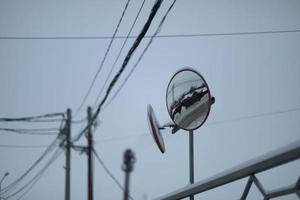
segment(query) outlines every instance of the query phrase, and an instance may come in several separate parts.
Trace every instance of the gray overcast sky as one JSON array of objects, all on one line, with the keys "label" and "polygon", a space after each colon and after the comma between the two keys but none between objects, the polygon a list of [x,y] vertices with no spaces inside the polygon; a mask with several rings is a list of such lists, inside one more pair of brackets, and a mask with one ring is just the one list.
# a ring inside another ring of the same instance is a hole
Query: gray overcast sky
[{"label": "gray overcast sky", "polygon": [[[151,199],[188,185],[188,135],[183,130],[172,136],[168,131],[163,131],[167,153],[162,155],[154,144],[149,132],[146,118],[147,104],[152,104],[160,124],[170,121],[167,111],[165,100],[167,84],[173,73],[186,66],[194,68],[204,76],[216,100],[205,126],[195,132],[195,180],[198,181],[269,151],[300,139],[300,112],[298,111],[214,125],[208,125],[213,122],[278,111],[300,108],[300,33],[290,33],[198,37],[156,38],[145,55],[134,73],[116,99],[99,116],[100,123],[95,133],[96,150],[107,165],[119,180],[123,183],[123,173],[121,169],[123,151],[129,147],[135,151],[137,159],[132,177],[131,194],[136,199]],[[17,117],[64,111],[68,108],[72,108],[73,112],[78,108],[97,70],[108,44],[110,40],[14,40],[0,39],[0,117]],[[0,0],[0,36],[111,36],[119,18],[126,1],[96,0],[89,1],[77,0],[68,1]],[[250,1],[178,0],[161,30],[160,35],[177,34],[221,33],[284,30],[300,30],[300,2],[296,0],[254,0]],[[64,156],[61,155],[24,199],[64,199]],[[26,149],[0,148],[0,175],[10,172],[3,186],[18,178],[38,157],[44,149]],[[72,151],[72,200],[86,199],[86,156]],[[300,163],[296,161],[286,166],[260,176],[264,184],[269,189],[293,183],[300,174]],[[103,199],[121,199],[122,193],[104,171],[97,161],[95,161],[95,197]],[[80,119],[86,116],[86,106],[93,104],[123,41],[118,39],[113,42],[111,51],[84,108],[75,119]],[[0,144],[29,145],[50,144],[54,136],[25,136],[0,132]],[[243,181],[197,196],[200,199],[238,199],[245,182]],[[132,0],[117,35],[126,35],[142,1]],[[132,35],[137,35],[145,21],[155,0],[146,2]],[[148,33],[153,34],[160,20],[172,1],[165,0]],[[139,47],[117,85],[118,87],[139,56],[148,39],[145,39]],[[59,124],[13,124],[1,123],[0,127],[22,127],[33,128],[55,126]],[[134,40],[130,38],[114,72],[121,66],[121,62]],[[83,125],[72,125],[72,136],[76,135]],[[258,195],[253,189],[250,199],[257,199]],[[85,144],[85,139],[81,139],[78,144]],[[293,195],[288,199],[296,199]]]}]

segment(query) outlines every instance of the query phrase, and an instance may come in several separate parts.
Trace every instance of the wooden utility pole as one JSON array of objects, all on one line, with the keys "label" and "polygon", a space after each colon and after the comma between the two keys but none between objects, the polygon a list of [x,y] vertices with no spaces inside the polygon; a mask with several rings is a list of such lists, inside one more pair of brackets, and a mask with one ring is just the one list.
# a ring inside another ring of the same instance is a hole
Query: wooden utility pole
[{"label": "wooden utility pole", "polygon": [[93,200],[93,143],[92,126],[92,111],[91,107],[88,107],[87,112],[87,118],[88,128],[86,136],[87,140],[87,146],[88,164],[88,200]]},{"label": "wooden utility pole", "polygon": [[67,117],[66,124],[64,130],[64,131],[66,138],[65,149],[66,147],[66,158],[65,169],[66,170],[65,177],[65,200],[70,200],[70,195],[71,177],[71,109],[67,109]]}]

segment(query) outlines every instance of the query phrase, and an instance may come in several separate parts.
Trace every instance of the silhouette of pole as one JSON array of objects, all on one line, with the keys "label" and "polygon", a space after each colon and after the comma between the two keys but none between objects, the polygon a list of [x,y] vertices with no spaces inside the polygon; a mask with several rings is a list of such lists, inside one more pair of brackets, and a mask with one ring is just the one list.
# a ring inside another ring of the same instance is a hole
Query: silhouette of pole
[{"label": "silhouette of pole", "polygon": [[88,161],[88,200],[93,200],[93,153],[92,155],[93,147],[93,143],[92,126],[92,122],[91,124],[92,118],[92,110],[90,106],[89,106],[87,110],[87,118],[88,128],[86,136],[88,145],[87,147]]},{"label": "silhouette of pole", "polygon": [[[194,144],[193,131],[189,131],[189,168],[190,180],[190,184],[193,184],[194,182]],[[194,200],[194,195],[191,195],[190,198],[190,200]]]},{"label": "silhouette of pole", "polygon": [[71,177],[71,109],[67,109],[67,117],[66,124],[64,130],[65,131],[64,133],[66,137],[66,146],[65,144],[66,152],[66,156],[65,171],[66,169],[65,178],[65,200],[70,200],[70,195]]},{"label": "silhouette of pole", "polygon": [[135,157],[133,151],[129,149],[127,149],[124,154],[124,162],[122,168],[125,173],[125,178],[124,195],[124,200],[128,200],[129,198],[129,191],[130,173],[131,173],[133,169],[133,165],[135,161]]}]

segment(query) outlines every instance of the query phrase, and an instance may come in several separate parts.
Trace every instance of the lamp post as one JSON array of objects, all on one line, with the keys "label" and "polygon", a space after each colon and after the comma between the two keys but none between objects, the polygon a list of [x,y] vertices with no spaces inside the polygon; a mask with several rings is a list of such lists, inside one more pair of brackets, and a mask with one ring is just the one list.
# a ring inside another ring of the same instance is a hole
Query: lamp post
[{"label": "lamp post", "polygon": [[0,200],[2,199],[1,194],[2,188],[1,190],[1,185],[5,178],[6,177],[9,175],[9,172],[6,172],[2,178],[0,182]]}]

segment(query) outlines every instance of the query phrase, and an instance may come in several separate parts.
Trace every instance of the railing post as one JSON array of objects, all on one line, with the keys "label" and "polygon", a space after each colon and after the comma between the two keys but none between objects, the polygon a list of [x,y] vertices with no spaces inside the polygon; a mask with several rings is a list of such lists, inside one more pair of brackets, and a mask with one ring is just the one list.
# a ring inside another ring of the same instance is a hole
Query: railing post
[{"label": "railing post", "polygon": [[251,175],[248,179],[247,183],[245,187],[244,191],[240,200],[246,200],[247,197],[253,182]]}]

